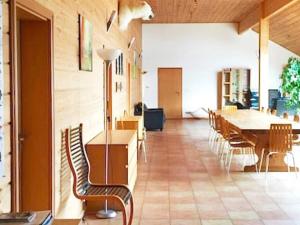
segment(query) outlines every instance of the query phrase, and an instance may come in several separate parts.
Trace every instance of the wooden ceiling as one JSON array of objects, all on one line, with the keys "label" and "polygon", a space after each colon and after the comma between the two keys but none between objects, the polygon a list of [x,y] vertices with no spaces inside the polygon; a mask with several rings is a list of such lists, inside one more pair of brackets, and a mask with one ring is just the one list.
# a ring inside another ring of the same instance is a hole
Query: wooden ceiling
[{"label": "wooden ceiling", "polygon": [[153,20],[146,22],[147,23],[227,23],[240,22],[243,17],[260,3],[263,1],[261,0],[146,0],[152,6],[155,16]]},{"label": "wooden ceiling", "polygon": [[[270,39],[276,43],[288,49],[296,54],[300,56],[300,1],[299,1],[294,4],[288,8],[272,17],[270,20]],[[254,29],[257,33],[259,31],[258,26],[254,27]]]},{"label": "wooden ceiling", "polygon": [[[250,12],[254,10],[263,0],[145,0],[152,6],[155,16],[151,21],[144,21],[144,23],[238,23]],[[299,55],[300,55],[300,0],[288,8],[277,14],[270,19],[270,39],[282,46]],[[254,31],[258,31],[258,27],[254,27]]]}]

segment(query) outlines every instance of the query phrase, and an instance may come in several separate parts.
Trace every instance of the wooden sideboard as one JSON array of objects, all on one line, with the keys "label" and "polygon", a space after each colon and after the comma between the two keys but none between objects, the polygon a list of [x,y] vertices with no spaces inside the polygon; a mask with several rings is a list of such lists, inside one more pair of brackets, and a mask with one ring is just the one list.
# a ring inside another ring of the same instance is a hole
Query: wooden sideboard
[{"label": "wooden sideboard", "polygon": [[[137,132],[134,130],[113,130],[109,132],[109,169],[108,182],[111,184],[123,184],[128,185],[131,191],[133,191],[135,184],[137,176]],[[86,150],[88,159],[89,159],[91,171],[90,172],[90,181],[93,183],[104,183],[105,173],[104,163],[105,161],[105,133],[103,132],[96,136],[91,141],[86,144]],[[103,202],[88,202],[87,207],[87,211],[96,211],[103,207]],[[112,207],[117,208],[113,202],[111,204]]]},{"label": "wooden sideboard", "polygon": [[144,127],[144,123],[143,116],[125,116],[118,120],[116,122],[116,129],[121,130],[137,130],[138,140],[142,140],[144,135],[143,133]]}]

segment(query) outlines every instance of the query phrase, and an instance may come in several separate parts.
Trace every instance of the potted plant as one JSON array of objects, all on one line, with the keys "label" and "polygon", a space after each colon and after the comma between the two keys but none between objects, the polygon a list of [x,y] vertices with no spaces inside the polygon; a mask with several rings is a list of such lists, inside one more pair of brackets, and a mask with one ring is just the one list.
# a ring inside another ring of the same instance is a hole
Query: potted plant
[{"label": "potted plant", "polygon": [[288,96],[287,106],[290,107],[296,107],[298,112],[299,112],[300,106],[300,59],[295,57],[290,57],[288,61],[288,64],[284,67],[283,72],[281,76],[282,82],[281,88],[282,92],[285,96]]}]

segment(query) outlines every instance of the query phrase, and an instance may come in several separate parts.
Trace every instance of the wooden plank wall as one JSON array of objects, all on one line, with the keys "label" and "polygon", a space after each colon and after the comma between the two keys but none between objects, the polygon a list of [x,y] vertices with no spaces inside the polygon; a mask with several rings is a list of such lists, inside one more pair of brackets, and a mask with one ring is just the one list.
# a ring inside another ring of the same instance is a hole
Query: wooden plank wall
[{"label": "wooden plank wall", "polygon": [[11,207],[11,186],[10,182],[11,178],[11,173],[10,169],[11,162],[11,158],[10,151],[11,153],[10,144],[10,88],[10,77],[9,54],[9,34],[8,36],[9,28],[9,19],[8,15],[9,13],[9,9],[7,1],[3,1],[3,50],[4,84],[4,141],[4,149],[5,177],[0,179],[0,212],[6,212],[10,211]]},{"label": "wooden plank wall", "polygon": [[[118,4],[118,0],[74,0],[70,1],[62,0],[35,0],[39,3],[50,10],[54,12],[54,106],[55,136],[55,204],[56,215],[60,217],[71,217],[78,216],[81,211],[81,203],[73,197],[70,186],[71,181],[70,176],[61,176],[66,172],[61,159],[61,130],[72,125],[74,126],[80,123],[84,123],[84,142],[88,141],[103,129],[103,86],[102,82],[103,68],[102,62],[96,54],[96,50],[104,45],[107,48],[122,48],[124,55],[124,69],[125,73],[123,76],[115,75],[113,70],[113,86],[117,80],[122,82],[124,88],[122,92],[113,92],[113,117],[117,118],[123,115],[123,111],[133,107],[134,101],[129,107],[126,87],[128,82],[127,71],[125,61],[133,63],[133,52],[127,48],[128,43],[133,36],[136,38],[134,49],[139,53],[141,52],[141,21],[136,21],[131,23],[127,31],[123,32],[119,31],[116,20],[108,34],[106,31],[106,21],[112,10],[117,10]],[[79,63],[78,59],[79,51],[78,14],[81,14],[91,21],[93,25],[93,72],[89,72],[79,71]],[[8,125],[5,129],[6,174],[6,178],[0,180],[0,212],[10,210],[10,150],[10,128]],[[4,20],[4,53],[5,91],[9,94],[9,47],[8,22],[9,18],[8,9],[8,4],[6,3],[3,8]],[[139,83],[135,81],[131,83],[131,89],[134,90],[132,99],[139,101],[141,97]],[[8,124],[10,121],[9,111],[10,101],[10,96],[7,94],[5,98],[5,117]],[[139,67],[141,67],[141,58],[139,61]]]}]

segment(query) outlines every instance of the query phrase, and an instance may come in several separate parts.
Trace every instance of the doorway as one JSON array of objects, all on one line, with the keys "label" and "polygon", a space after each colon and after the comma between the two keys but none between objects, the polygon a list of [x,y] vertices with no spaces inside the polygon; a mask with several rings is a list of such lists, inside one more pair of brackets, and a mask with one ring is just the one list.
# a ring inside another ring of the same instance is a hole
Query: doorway
[{"label": "doorway", "polygon": [[127,91],[128,97],[128,109],[127,114],[130,115],[131,115],[131,65],[129,62],[127,65],[127,87],[128,93]]},{"label": "doorway", "polygon": [[106,92],[107,100],[107,114],[108,126],[108,130],[112,130],[113,127],[115,127],[115,124],[112,123],[116,122],[113,120],[113,83],[112,68],[112,64],[110,64],[109,66],[106,83],[107,90],[106,88],[107,94]]},{"label": "doorway", "polygon": [[13,111],[13,126],[14,160],[13,167],[15,168],[13,180],[14,186],[13,207],[15,211],[33,211],[52,210],[53,206],[53,160],[54,156],[53,149],[53,119],[52,112],[53,108],[52,87],[53,80],[52,73],[52,13],[33,1],[16,0],[11,18],[14,22],[13,42],[14,46],[13,59],[15,67],[12,80],[14,81],[12,89],[14,94],[12,99]]},{"label": "doorway", "polygon": [[181,119],[182,117],[182,68],[158,68],[158,103],[159,107],[163,108],[167,119]]}]

